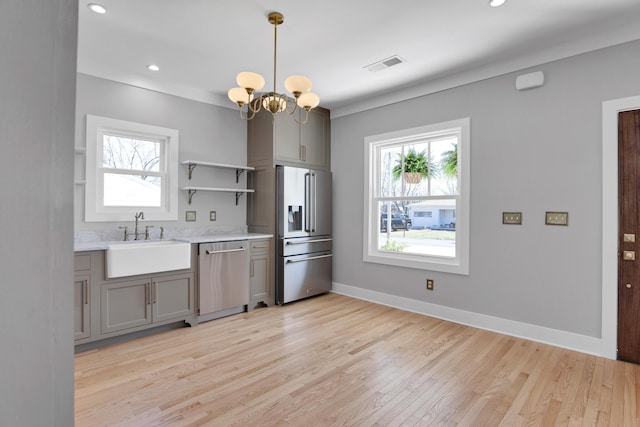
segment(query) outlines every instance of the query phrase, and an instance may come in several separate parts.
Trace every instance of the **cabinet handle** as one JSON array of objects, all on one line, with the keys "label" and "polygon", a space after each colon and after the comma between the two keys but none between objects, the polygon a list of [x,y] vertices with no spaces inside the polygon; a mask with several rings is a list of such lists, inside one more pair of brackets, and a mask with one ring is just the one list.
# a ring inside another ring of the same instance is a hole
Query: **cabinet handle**
[{"label": "cabinet handle", "polygon": [[151,303],[151,285],[152,284],[148,283],[146,285],[146,295],[145,295],[147,299],[147,305],[150,305]]},{"label": "cabinet handle", "polygon": [[84,286],[83,286],[85,294],[84,297],[85,297],[84,300],[85,305],[89,304],[89,285],[88,287],[89,282],[88,279],[85,279],[84,282]]},{"label": "cabinet handle", "polygon": [[153,282],[153,291],[152,289],[153,295],[153,304],[156,304],[157,302],[157,293],[158,291],[157,286],[157,282]]},{"label": "cabinet handle", "polygon": [[255,260],[251,259],[250,264],[250,277],[254,277],[254,261]]},{"label": "cabinet handle", "polygon": [[265,249],[269,247],[268,245],[257,245],[253,246],[253,249]]}]

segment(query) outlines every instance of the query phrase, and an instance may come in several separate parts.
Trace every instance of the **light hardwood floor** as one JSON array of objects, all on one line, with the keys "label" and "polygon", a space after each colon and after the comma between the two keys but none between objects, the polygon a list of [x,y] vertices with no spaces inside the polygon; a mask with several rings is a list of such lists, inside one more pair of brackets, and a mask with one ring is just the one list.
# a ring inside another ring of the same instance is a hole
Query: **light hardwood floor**
[{"label": "light hardwood floor", "polygon": [[76,426],[415,426],[629,426],[639,426],[640,367],[468,327],[334,294],[330,294],[280,307],[270,307],[201,324],[196,327],[173,330],[75,355]]}]

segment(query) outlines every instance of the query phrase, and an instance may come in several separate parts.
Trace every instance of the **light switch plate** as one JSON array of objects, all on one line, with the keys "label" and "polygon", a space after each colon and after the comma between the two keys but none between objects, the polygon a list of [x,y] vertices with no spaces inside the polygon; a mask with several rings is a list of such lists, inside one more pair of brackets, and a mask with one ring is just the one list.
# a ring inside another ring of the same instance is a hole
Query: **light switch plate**
[{"label": "light switch plate", "polygon": [[521,225],[522,223],[522,212],[502,212],[502,223],[505,224]]},{"label": "light switch plate", "polygon": [[186,221],[196,221],[196,211],[186,211],[185,218]]},{"label": "light switch plate", "polygon": [[216,221],[216,211],[210,211],[210,221]]},{"label": "light switch plate", "polygon": [[545,225],[557,225],[568,226],[568,212],[550,212],[548,210],[545,214]]}]

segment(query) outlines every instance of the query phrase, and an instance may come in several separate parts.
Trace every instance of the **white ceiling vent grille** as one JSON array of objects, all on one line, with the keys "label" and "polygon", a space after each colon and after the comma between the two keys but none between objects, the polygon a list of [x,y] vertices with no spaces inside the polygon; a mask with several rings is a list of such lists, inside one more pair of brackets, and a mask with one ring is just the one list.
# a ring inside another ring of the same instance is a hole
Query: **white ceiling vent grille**
[{"label": "white ceiling vent grille", "polygon": [[377,72],[394,66],[403,63],[407,61],[401,57],[397,55],[395,55],[377,62],[371,64],[364,67],[367,70],[371,72]]}]

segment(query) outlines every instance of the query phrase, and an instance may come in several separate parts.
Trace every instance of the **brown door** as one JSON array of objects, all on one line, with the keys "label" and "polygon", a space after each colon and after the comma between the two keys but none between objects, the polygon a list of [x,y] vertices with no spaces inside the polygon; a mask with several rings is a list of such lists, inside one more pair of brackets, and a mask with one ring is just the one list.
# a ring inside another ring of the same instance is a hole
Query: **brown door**
[{"label": "brown door", "polygon": [[620,112],[618,118],[619,127],[618,148],[619,199],[618,274],[618,359],[640,363],[640,204],[640,110]]}]

